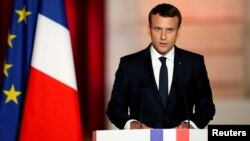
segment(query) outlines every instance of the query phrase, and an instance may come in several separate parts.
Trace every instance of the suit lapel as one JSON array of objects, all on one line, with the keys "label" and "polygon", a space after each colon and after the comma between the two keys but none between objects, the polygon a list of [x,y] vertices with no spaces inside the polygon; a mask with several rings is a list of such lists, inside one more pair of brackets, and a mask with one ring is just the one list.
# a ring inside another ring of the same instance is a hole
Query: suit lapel
[{"label": "suit lapel", "polygon": [[180,78],[181,80],[181,75],[183,74],[182,70],[183,72],[183,62],[180,51],[176,46],[175,48],[175,52],[174,67],[173,78],[171,87],[170,91],[169,96],[171,96],[175,94],[176,89],[180,83],[181,82]]},{"label": "suit lapel", "polygon": [[148,81],[146,81],[150,84],[149,85],[152,89],[153,93],[155,97],[158,101],[160,103],[161,103],[163,107],[163,105],[161,101],[161,100],[158,89],[156,83],[153,70],[151,58],[150,49],[150,44],[149,47],[146,48],[144,56],[145,60],[145,62],[144,63],[146,68],[144,69],[148,71],[145,71],[145,76],[148,77]]},{"label": "suit lapel", "polygon": [[[149,70],[150,71],[145,71],[145,77],[147,77],[149,85],[152,89],[155,97],[162,106],[164,109],[159,93],[154,76],[154,75],[151,58],[150,51],[150,45],[145,49],[144,58],[145,58],[144,65],[146,67],[145,70]],[[174,96],[176,93],[177,88],[178,90],[178,85],[180,84],[180,80],[181,76],[183,73],[183,61],[182,59],[180,50],[176,47],[175,48],[174,68],[173,77],[171,88],[170,90],[169,97],[170,97]]]}]

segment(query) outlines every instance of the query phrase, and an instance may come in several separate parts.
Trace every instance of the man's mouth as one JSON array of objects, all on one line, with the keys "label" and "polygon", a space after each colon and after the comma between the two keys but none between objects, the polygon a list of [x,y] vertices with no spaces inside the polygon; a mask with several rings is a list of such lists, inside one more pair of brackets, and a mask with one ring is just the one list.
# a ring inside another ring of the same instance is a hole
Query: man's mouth
[{"label": "man's mouth", "polygon": [[160,42],[160,46],[163,47],[167,46],[167,43]]}]

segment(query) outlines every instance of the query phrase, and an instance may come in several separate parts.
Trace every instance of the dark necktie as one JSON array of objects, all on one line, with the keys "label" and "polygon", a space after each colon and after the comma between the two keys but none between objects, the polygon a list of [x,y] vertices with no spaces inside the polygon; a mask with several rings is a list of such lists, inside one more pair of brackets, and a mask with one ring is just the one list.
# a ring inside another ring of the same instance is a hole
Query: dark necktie
[{"label": "dark necktie", "polygon": [[162,102],[165,108],[166,104],[168,95],[168,70],[166,64],[166,57],[161,57],[159,58],[162,64],[160,69],[159,82],[159,92]]}]

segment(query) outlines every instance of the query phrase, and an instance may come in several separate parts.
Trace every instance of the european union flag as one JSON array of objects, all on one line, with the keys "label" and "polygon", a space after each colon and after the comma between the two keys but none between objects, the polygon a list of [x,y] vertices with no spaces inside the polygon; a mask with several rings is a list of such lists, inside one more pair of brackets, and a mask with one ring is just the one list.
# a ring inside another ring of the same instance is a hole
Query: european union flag
[{"label": "european union flag", "polygon": [[4,64],[3,75],[4,75],[0,93],[0,141],[15,141],[18,139],[19,125],[21,119],[22,109],[24,101],[27,82],[28,78],[32,52],[34,35],[35,34],[38,6],[38,0],[14,0],[12,19],[10,29],[8,35],[8,42],[6,57]]}]

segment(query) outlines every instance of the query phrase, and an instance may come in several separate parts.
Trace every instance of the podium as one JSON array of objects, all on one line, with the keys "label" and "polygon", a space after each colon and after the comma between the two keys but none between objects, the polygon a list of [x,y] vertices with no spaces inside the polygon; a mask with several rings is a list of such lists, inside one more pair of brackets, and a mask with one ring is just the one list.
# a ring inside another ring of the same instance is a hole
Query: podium
[{"label": "podium", "polygon": [[208,141],[208,133],[207,129],[135,129],[131,130],[98,130],[93,132],[92,137],[92,141]]}]

